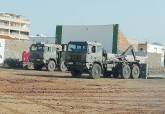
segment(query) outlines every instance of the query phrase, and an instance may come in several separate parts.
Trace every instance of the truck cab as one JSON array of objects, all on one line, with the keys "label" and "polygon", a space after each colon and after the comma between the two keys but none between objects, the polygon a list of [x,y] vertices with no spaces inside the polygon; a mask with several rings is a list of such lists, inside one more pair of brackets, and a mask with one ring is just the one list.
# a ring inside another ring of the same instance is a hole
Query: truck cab
[{"label": "truck cab", "polygon": [[[70,41],[68,44],[67,51],[65,59],[65,63],[68,69],[69,70],[70,70],[73,77],[80,77],[82,73],[89,73],[92,78],[97,78],[97,76],[100,76],[102,72],[103,61],[105,61],[105,57],[103,53],[103,47],[100,43],[96,42],[80,41],[82,42],[74,41]],[[93,77],[94,76],[96,77]]]}]

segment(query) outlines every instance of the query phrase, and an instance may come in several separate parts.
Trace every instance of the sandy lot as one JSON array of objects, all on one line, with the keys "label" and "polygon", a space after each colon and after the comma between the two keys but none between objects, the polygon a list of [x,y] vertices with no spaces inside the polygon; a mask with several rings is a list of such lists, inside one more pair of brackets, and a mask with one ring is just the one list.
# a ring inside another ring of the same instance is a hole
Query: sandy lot
[{"label": "sandy lot", "polygon": [[131,114],[144,114],[148,113],[157,114],[165,114],[165,79],[142,79],[134,80],[130,79],[126,80],[120,79],[111,79],[107,78],[94,80],[92,79],[80,78],[82,79],[71,78],[70,74],[66,73],[56,72],[22,70],[4,69],[0,68],[0,114],[85,114],[108,114],[112,113]]}]

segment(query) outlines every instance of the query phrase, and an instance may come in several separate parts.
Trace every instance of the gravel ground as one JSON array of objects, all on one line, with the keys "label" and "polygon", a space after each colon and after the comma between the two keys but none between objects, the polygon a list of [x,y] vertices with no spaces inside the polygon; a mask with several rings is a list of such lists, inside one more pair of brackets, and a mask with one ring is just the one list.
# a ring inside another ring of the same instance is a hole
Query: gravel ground
[{"label": "gravel ground", "polygon": [[139,79],[135,80],[131,79],[124,80],[124,79],[112,79],[107,78],[94,80],[92,79],[81,78],[77,79],[71,77],[69,73],[53,72],[41,71],[27,70],[23,70],[5,69],[1,68],[0,71],[0,114],[85,114],[108,114],[112,113],[119,114],[117,113],[126,114],[151,114],[165,114],[165,80],[161,74],[161,78],[156,78],[153,76],[149,77],[149,79]]}]

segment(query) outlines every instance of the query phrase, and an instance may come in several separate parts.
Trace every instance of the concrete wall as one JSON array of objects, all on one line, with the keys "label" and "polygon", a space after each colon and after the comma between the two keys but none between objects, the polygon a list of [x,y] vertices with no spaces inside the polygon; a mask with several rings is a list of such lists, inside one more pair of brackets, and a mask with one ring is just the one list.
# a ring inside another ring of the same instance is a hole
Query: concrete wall
[{"label": "concrete wall", "polygon": [[79,25],[81,26],[62,26],[62,31],[61,35],[62,43],[68,43],[70,41],[96,41],[103,44],[104,48],[108,51],[106,52],[112,53],[113,45],[116,45],[112,43],[114,43],[114,32],[113,28],[114,30],[114,25],[81,25],[83,26]]},{"label": "concrete wall", "polygon": [[161,67],[161,54],[153,53],[148,53],[148,62],[147,60],[149,67],[149,69],[154,69],[155,68],[156,69]]},{"label": "concrete wall", "polygon": [[[161,45],[152,44],[148,43],[142,43],[144,44],[139,44],[138,47],[139,51],[142,51],[148,53],[154,53],[160,55],[161,57],[160,62],[161,60],[160,65],[160,66],[164,67],[165,52],[165,46]],[[157,62],[157,59],[153,59],[153,61],[156,60]]]},{"label": "concrete wall", "polygon": [[13,40],[5,39],[5,48],[4,53],[5,59],[11,58],[14,59],[19,59],[21,62],[22,56],[22,52],[26,50],[27,52],[29,50],[30,42],[31,41],[25,40]]}]

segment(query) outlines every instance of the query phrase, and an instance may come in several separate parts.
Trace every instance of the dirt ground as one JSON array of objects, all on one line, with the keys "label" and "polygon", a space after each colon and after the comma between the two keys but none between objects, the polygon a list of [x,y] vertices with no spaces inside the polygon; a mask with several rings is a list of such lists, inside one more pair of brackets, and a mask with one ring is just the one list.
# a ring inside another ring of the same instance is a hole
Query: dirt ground
[{"label": "dirt ground", "polygon": [[93,79],[81,78],[82,79],[71,78],[70,74],[68,73],[54,72],[26,70],[20,70],[6,69],[0,68],[0,114],[85,114],[109,114],[113,113],[130,114],[145,114],[149,113],[156,114],[165,114],[165,79],[139,79],[135,80],[131,79],[126,80],[120,79],[111,79],[107,78],[94,80]]}]

